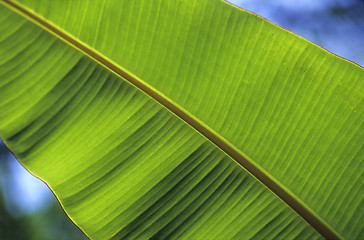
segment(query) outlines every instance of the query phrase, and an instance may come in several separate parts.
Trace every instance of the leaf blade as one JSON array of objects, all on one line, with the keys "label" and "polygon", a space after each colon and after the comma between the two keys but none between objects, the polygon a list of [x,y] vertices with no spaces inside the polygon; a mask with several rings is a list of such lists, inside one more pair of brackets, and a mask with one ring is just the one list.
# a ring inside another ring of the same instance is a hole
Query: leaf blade
[{"label": "leaf blade", "polygon": [[[244,142],[244,146],[245,150],[246,148],[257,149],[255,148],[261,149],[264,144],[260,144],[260,145],[256,144],[258,138],[259,139],[264,139],[265,133],[266,132],[260,132],[261,135],[259,137],[259,130],[257,133],[258,126],[267,126],[266,120],[265,122],[263,117],[263,119],[259,118],[259,115],[256,115],[261,111],[265,112],[273,105],[269,105],[270,101],[274,100],[272,99],[266,98],[266,99],[262,101],[262,99],[256,98],[256,100],[251,100],[252,104],[250,107],[248,103],[245,103],[245,110],[240,113],[236,109],[231,111],[238,117],[233,118],[233,120],[236,119],[241,119],[242,117],[241,113],[243,113],[247,115],[246,124],[241,124],[247,126],[248,131],[247,129],[246,133],[242,132],[245,129],[234,129],[234,131],[229,130],[232,132],[238,131],[238,134],[234,134],[240,137],[241,135],[245,136],[246,139],[249,134],[251,140],[252,138],[255,142],[246,141],[248,140],[242,141],[236,142],[238,140],[230,139],[229,140],[234,143],[239,147],[239,143],[241,145],[243,144],[240,142]],[[283,144],[287,145],[287,142],[291,141],[293,139],[297,139],[299,140],[294,140],[302,145],[306,142],[307,137],[313,134],[316,137],[311,139],[317,139],[315,140],[317,144],[317,142],[323,134],[323,133],[318,130],[311,132],[304,131],[304,129],[308,129],[303,126],[302,124],[306,122],[306,124],[309,119],[313,119],[317,122],[316,123],[321,121],[318,121],[326,118],[315,118],[312,116],[305,117],[304,115],[305,111],[301,111],[301,117],[297,120],[295,120],[295,116],[293,115],[292,114],[292,109],[289,117],[288,116],[287,122],[291,122],[291,125],[296,126],[298,126],[301,132],[302,132],[302,136],[301,138],[288,129],[283,127],[282,128],[282,124],[276,123],[276,126],[278,126],[278,129],[281,128],[281,131],[290,132],[291,136],[290,134],[291,139],[287,138],[288,139],[283,139],[279,137],[275,139],[270,136],[266,141],[269,148],[266,149],[273,149],[279,153],[283,152],[282,148],[279,148],[279,144],[283,141]],[[212,112],[213,111],[205,110],[209,108],[208,107],[212,108],[214,104],[209,105],[205,103],[201,105],[205,106],[209,106],[205,109],[195,109],[193,108],[197,108],[195,106],[191,106],[187,108],[185,108],[192,112],[193,112],[198,116],[203,116],[200,118],[204,121],[209,123],[209,126],[214,126],[214,129],[220,129],[222,123],[220,122],[215,123],[216,119],[216,118],[220,116],[216,115],[214,119],[213,117],[212,120],[208,119],[209,118],[205,116],[211,116],[210,112]],[[312,95],[307,98],[312,100],[312,96],[319,96],[317,97],[325,96],[322,98],[324,101],[328,101],[328,97],[327,99],[328,94],[319,94],[319,91],[321,86],[317,84],[315,86],[315,83],[311,80],[310,85],[311,83],[311,86],[309,85],[305,87],[303,81],[303,83],[301,82],[302,89],[297,89],[301,91],[301,95],[302,94],[309,91],[312,86],[314,90]],[[249,99],[253,97],[254,91],[257,93],[261,94],[265,93],[264,90],[268,89],[266,88],[262,88],[263,84],[263,82],[259,82],[259,84],[255,84],[253,87],[256,86],[256,88],[252,88],[252,87],[246,86],[244,90],[244,95],[246,96],[250,96]],[[312,189],[315,182],[309,186],[309,191],[308,191],[304,189],[299,189],[299,187],[304,185],[299,185],[295,184],[294,186],[295,188],[294,189],[295,191],[300,190],[301,192],[301,198],[303,194],[305,198],[304,200],[309,202],[313,202],[312,198],[310,194],[310,188]],[[293,64],[292,66],[291,64],[291,69],[292,70],[287,73],[283,72],[279,67],[278,70],[278,74],[278,80],[284,78],[280,76],[282,74],[287,80],[289,76],[294,77],[295,77],[293,69],[297,69],[298,67]],[[286,114],[289,113],[289,112],[292,107],[292,103],[297,105],[297,103],[295,103],[291,101],[291,105],[286,106],[285,108],[278,105],[277,103],[273,104],[274,108],[280,108],[280,112],[282,112]],[[286,172],[290,172],[290,169],[286,167],[282,167],[284,168],[278,168],[278,172],[275,172],[275,176],[277,176],[281,177],[281,176],[285,177],[285,175],[290,175]],[[273,166],[276,165],[280,165],[284,162],[282,161],[278,162],[277,160],[278,158],[276,157],[273,162],[269,164],[265,163],[267,165],[263,165],[266,170],[268,169],[268,171],[273,172],[274,169],[269,169]],[[354,125],[361,126],[360,118],[360,115],[356,115],[356,118],[352,119],[354,118],[348,119],[352,122],[348,124],[346,122],[341,126],[345,125]],[[357,73],[356,76],[356,80],[354,81],[350,82],[351,86],[349,87],[352,88],[357,84],[359,86],[359,90],[363,86],[359,84],[360,77],[362,74],[362,72],[359,72],[359,76]],[[301,54],[305,48],[303,48],[300,44],[296,44],[294,41],[290,46],[290,49],[299,49]],[[353,137],[360,140],[361,132],[354,128],[351,129],[351,134],[354,134]],[[269,87],[275,89],[275,91],[278,91],[283,98],[288,99],[289,99],[289,97],[284,95],[283,92],[279,92],[277,87],[279,86],[274,86],[274,82],[273,81]],[[308,70],[312,69],[311,65],[309,60],[308,63],[305,63],[300,66],[299,67],[304,70],[305,70],[306,66]],[[252,77],[254,75],[253,74],[252,70],[249,70],[245,69],[244,72],[245,70],[244,76]],[[309,76],[308,80],[309,79],[316,74],[314,70],[310,70],[307,74],[303,74],[303,76]],[[289,186],[288,182],[292,180],[292,178],[288,176],[288,179],[287,177],[280,180],[284,183],[284,184]],[[290,162],[291,169],[293,168],[297,168],[297,166],[302,166],[303,162],[302,160],[295,165]],[[359,100],[360,102],[360,97],[357,92],[354,91],[355,94],[353,94],[354,98],[354,102]],[[250,29],[252,29],[256,26],[263,28],[264,22],[259,25],[257,20]],[[352,142],[350,142],[357,146],[356,147],[357,151],[360,147],[358,149],[358,143],[360,144],[360,141],[356,140],[352,140]],[[293,146],[288,144],[288,147],[286,147],[287,151],[288,154],[291,150],[291,152],[295,149],[291,147]],[[319,206],[321,204],[320,199],[314,199],[314,203],[316,203],[315,207]],[[163,92],[167,92],[171,91],[172,87],[167,85],[166,86]],[[135,39],[137,34],[140,34],[137,32],[131,32],[132,36],[131,39]],[[320,106],[322,107],[322,105],[317,105],[318,106],[315,111],[319,113],[321,112],[322,114],[322,109],[320,109]],[[293,85],[287,85],[289,83],[286,83],[286,90],[287,89],[294,89]],[[267,64],[262,63],[258,63],[258,65],[257,69],[262,68],[262,67]],[[215,89],[224,89],[217,83],[215,83]],[[214,102],[216,106],[216,102],[212,99],[206,98],[208,99],[203,101],[208,102]],[[182,56],[182,59],[187,59],[186,62],[189,62],[189,56]],[[348,109],[340,106],[339,110],[345,110],[347,114]],[[251,43],[247,42],[248,46],[254,46],[251,48],[255,48],[254,45],[256,42],[255,43]],[[275,115],[270,115],[269,119],[273,119],[278,117]],[[222,129],[224,134],[226,134],[231,137],[231,132],[230,134],[223,129]],[[323,77],[328,78],[330,78],[330,74],[323,74]],[[178,93],[175,98],[177,99],[179,98],[178,96],[183,97],[183,94]],[[359,151],[356,159],[360,159],[362,156]],[[223,109],[223,105],[219,105],[216,107],[220,110]],[[286,54],[296,54],[297,51],[291,51]],[[311,47],[310,51],[313,52],[317,51],[317,49]],[[216,11],[223,15],[225,14],[221,12],[218,11],[220,10],[216,10],[216,6],[214,5],[215,9],[213,10]],[[289,154],[288,155],[283,153],[284,154],[277,154],[280,156],[287,157]],[[270,45],[270,48],[272,52],[273,50],[277,52],[274,48],[272,49],[273,44]],[[326,63],[322,66],[326,66],[326,70],[331,68],[328,68],[328,63]],[[186,12],[189,12],[188,8],[185,7],[183,10]],[[298,105],[300,104],[302,105],[304,101],[302,100],[298,102]],[[267,132],[277,131],[277,130],[270,128],[271,129]],[[344,64],[339,64],[337,60],[335,63],[339,66],[343,65]],[[336,172],[340,170],[340,168],[339,168],[341,165],[335,169]],[[336,111],[339,111],[333,107],[335,107],[336,106],[329,106]],[[327,183],[322,183],[318,184],[328,185],[329,182],[325,182]],[[189,92],[192,89],[191,86],[187,88]],[[297,156],[297,154],[300,155],[296,152],[293,152],[294,155],[292,156]],[[327,210],[321,208],[320,212],[321,211],[325,212]],[[197,111],[201,111],[205,114],[203,115],[202,115]],[[360,182],[360,178],[361,177],[357,178],[357,183]],[[195,35],[194,37],[190,37],[194,40],[197,39]],[[320,156],[318,152],[313,152],[316,155]],[[220,43],[219,48],[222,48],[221,41],[218,43]],[[254,111],[254,108],[259,109],[261,110],[258,111]],[[253,21],[249,18],[248,17],[246,21]],[[307,109],[310,106],[306,104],[305,108]],[[314,189],[312,190],[318,192],[318,188]],[[350,65],[345,65],[347,69],[348,68],[353,68],[351,67],[347,67]],[[183,101],[178,101],[184,103],[187,100],[181,100]],[[196,68],[194,68],[195,70],[192,69],[191,71],[195,71],[196,74]],[[191,31],[187,31],[187,34],[190,34]],[[319,125],[315,127],[320,128],[320,123]],[[192,94],[193,96],[197,96],[197,94]],[[232,124],[229,121],[227,125]],[[164,85],[159,88],[163,89]],[[263,156],[268,153],[264,152]],[[191,47],[187,45],[189,44],[184,44],[188,47]],[[254,51],[250,50],[252,51],[247,51],[251,53]],[[216,90],[220,92],[224,90]],[[336,142],[336,144],[340,144],[340,142]],[[261,51],[260,53],[262,57],[263,56]],[[226,93],[221,95],[226,96]],[[240,99],[242,97],[238,96],[239,100]],[[268,102],[268,105],[263,103]],[[313,150],[310,151],[314,151],[314,147],[310,149],[313,149]],[[309,184],[306,181],[305,185]],[[269,42],[267,39],[265,42]],[[293,109],[297,109],[297,107],[293,108]],[[306,147],[302,147],[303,150]],[[287,173],[285,174],[281,174],[285,172]],[[351,224],[347,224],[346,227]],[[318,69],[317,67],[313,69]],[[303,71],[298,71],[299,73]],[[261,109],[266,109],[265,111]],[[349,112],[348,114],[353,114]],[[315,175],[317,176],[317,175],[314,171]],[[332,177],[334,175],[331,175],[331,179]],[[325,114],[322,115],[325,117]],[[358,197],[359,197],[360,200],[360,194]],[[320,203],[318,205],[317,202],[318,202]],[[136,9],[138,8],[134,8],[134,10]],[[306,56],[308,55],[310,54],[306,54]],[[251,59],[251,57],[247,60]],[[328,61],[326,62],[330,62],[332,61]],[[261,90],[259,89],[263,89],[263,91]],[[296,90],[296,94],[297,94],[297,90]],[[206,93],[205,91],[205,95],[206,97]],[[341,96],[339,95],[339,97],[343,97]],[[293,98],[291,97],[291,99],[295,99]],[[323,125],[321,124],[321,126],[325,126]],[[346,197],[348,196],[346,193]],[[272,32],[274,33],[273,29]],[[298,91],[299,94],[300,92],[300,91]],[[359,106],[360,108],[360,105],[356,105]],[[348,184],[348,181],[347,183],[344,184]],[[182,75],[181,80],[183,76]],[[183,82],[186,83],[186,81]],[[156,81],[155,84],[157,84]],[[332,125],[331,128],[333,128]],[[281,135],[284,136],[284,134]],[[324,167],[326,167],[325,164]],[[338,225],[338,223],[335,224]],[[187,15],[190,16],[192,15]],[[210,45],[211,47],[211,42]],[[134,54],[129,54],[132,55]],[[189,65],[192,66],[194,65]],[[331,77],[332,79],[332,74]],[[338,79],[340,78],[335,78]],[[326,84],[328,83],[323,83]],[[223,102],[225,101],[220,101]],[[227,121],[226,119],[225,122]],[[345,150],[348,151],[350,150]],[[307,159],[307,154],[306,157]],[[359,163],[360,165],[360,160]],[[192,35],[193,36],[193,32]]]}]

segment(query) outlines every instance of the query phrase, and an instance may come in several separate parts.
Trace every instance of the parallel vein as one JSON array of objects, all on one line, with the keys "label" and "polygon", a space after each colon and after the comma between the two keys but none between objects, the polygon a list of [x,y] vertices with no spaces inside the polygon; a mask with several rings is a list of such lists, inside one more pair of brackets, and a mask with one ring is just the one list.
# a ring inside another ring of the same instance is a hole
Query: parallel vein
[{"label": "parallel vein", "polygon": [[[209,128],[204,124],[175,103],[159,92],[130,73],[124,70],[101,54],[90,48],[81,42],[59,29],[32,13],[11,1],[5,0],[6,5],[13,9],[15,9],[50,32],[86,54],[132,84],[157,101],[195,129],[221,149],[232,158],[240,164],[258,179],[284,201],[299,214],[326,238],[335,239],[340,238],[338,234],[333,230],[321,219],[317,216],[306,206],[302,203],[288,190],[281,186],[279,182],[269,175],[230,143],[218,134]],[[261,108],[264,104],[262,103],[259,107]],[[249,130],[253,127],[252,125]]]}]

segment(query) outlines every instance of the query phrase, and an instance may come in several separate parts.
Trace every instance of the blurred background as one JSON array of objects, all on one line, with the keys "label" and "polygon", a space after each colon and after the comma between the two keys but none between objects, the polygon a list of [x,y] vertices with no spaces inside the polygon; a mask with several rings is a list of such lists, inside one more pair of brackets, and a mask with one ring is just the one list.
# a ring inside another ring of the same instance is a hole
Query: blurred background
[{"label": "blurred background", "polygon": [[[273,0],[230,0],[231,3],[246,9],[259,15],[303,37],[340,56],[350,60],[364,67],[364,0]],[[29,240],[72,240],[87,239],[83,234],[66,216],[53,194],[45,184],[25,170],[6,148],[0,141],[0,240]]]},{"label": "blurred background", "polygon": [[364,65],[364,0],[226,0],[229,2],[242,8],[246,9],[263,17],[282,27],[283,27],[324,48],[335,54],[354,62],[363,67]]},{"label": "blurred background", "polygon": [[2,141],[0,144],[0,240],[77,240],[88,239],[73,223],[66,215],[50,189],[40,180],[29,173],[6,148]]}]

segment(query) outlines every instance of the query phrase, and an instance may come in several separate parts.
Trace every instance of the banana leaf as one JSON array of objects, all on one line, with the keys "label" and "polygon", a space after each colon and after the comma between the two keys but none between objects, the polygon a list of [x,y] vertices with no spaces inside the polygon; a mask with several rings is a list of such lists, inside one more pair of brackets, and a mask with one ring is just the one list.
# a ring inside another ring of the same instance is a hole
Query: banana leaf
[{"label": "banana leaf", "polygon": [[220,0],[76,1],[17,0],[0,2],[0,136],[21,163],[32,173],[48,184],[71,219],[90,239],[318,239],[323,237],[333,239],[359,239],[364,237],[363,145],[364,73],[362,68],[323,49],[253,14]]}]

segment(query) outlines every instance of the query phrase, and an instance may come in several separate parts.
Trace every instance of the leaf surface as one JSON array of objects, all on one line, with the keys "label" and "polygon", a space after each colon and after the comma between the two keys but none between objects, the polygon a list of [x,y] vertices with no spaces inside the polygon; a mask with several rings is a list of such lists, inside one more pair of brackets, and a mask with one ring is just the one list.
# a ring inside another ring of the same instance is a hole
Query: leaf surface
[{"label": "leaf surface", "polygon": [[[363,130],[363,69],[337,57],[302,39],[273,25],[265,20],[220,1],[66,1],[25,1],[18,1],[20,7],[27,9],[67,34],[150,87],[161,96],[185,111],[262,172],[268,178],[277,184],[338,237],[359,238],[363,235]],[[318,237],[317,233],[283,202],[233,160],[187,124],[133,86],[94,60],[74,49],[23,17],[2,7],[0,90],[0,135],[25,166],[46,181],[57,195],[70,217],[92,238],[160,238],[309,238]]]}]

